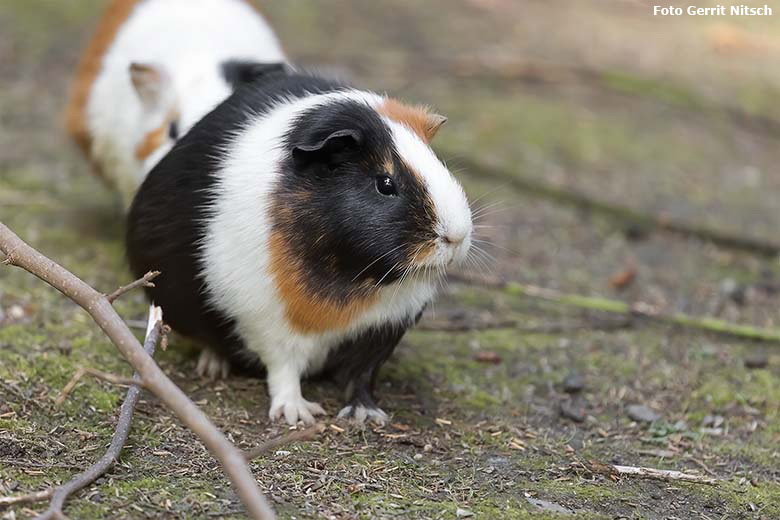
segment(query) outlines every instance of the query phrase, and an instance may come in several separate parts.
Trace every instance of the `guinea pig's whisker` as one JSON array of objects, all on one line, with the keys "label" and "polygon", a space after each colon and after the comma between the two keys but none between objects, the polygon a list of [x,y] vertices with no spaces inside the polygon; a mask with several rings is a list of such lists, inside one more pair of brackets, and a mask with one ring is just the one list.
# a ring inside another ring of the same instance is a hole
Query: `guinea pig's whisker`
[{"label": "guinea pig's whisker", "polygon": [[492,241],[481,239],[472,239],[472,243],[481,244],[499,249],[505,252],[515,255],[520,255],[520,252],[504,246]]},{"label": "guinea pig's whisker", "polygon": [[474,251],[475,255],[479,256],[487,261],[495,262],[495,257],[477,245],[474,245]]},{"label": "guinea pig's whisker", "polygon": [[505,183],[494,188],[482,194],[469,202],[469,206],[473,209],[476,203],[490,195],[509,186],[509,184]]},{"label": "guinea pig's whisker", "polygon": [[416,260],[419,255],[427,244],[421,244],[416,250],[416,251],[408,265],[405,268],[397,284],[393,294],[391,298],[391,302],[393,301],[398,293],[400,287],[401,287],[408,276],[411,273],[415,266]]},{"label": "guinea pig's whisker", "polygon": [[472,209],[472,215],[477,215],[489,209],[497,207],[505,203],[503,200],[496,200],[491,202],[487,202],[478,207]]},{"label": "guinea pig's whisker", "polygon": [[379,280],[374,286],[374,288],[379,287],[386,277],[393,271],[397,268],[400,262],[396,262]]},{"label": "guinea pig's whisker", "polygon": [[400,245],[383,254],[376,259],[370,263],[357,274],[352,280],[353,283],[356,280],[366,271],[372,266],[384,258],[402,247],[405,244],[400,244]]},{"label": "guinea pig's whisker", "polygon": [[471,251],[469,257],[474,263],[476,269],[481,269],[493,272],[493,268],[489,265],[492,263],[495,263],[495,259],[479,247],[475,245],[473,246]]}]

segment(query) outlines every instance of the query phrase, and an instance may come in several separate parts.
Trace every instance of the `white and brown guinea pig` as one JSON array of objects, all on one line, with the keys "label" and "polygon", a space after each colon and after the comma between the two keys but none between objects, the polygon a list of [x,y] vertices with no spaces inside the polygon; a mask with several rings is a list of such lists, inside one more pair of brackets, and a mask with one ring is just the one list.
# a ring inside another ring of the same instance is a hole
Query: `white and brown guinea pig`
[{"label": "white and brown guinea pig", "polygon": [[262,363],[267,370],[271,418],[310,423],[323,407],[302,397],[301,377],[317,374],[330,375],[345,388],[347,403],[339,415],[382,422],[388,416],[376,406],[372,393],[378,370],[433,297],[440,277],[447,266],[464,259],[471,246],[472,214],[462,187],[428,145],[445,118],[396,100],[310,75],[276,71],[236,90],[234,94],[194,126],[151,171],[137,193],[128,216],[127,252],[132,270],[140,275],[152,269],[163,271],[147,294],[162,308],[167,322],[179,332],[199,339],[239,369]]},{"label": "white and brown guinea pig", "polygon": [[232,64],[245,62],[284,63],[285,58],[274,32],[249,0],[114,0],[105,11],[79,65],[66,112],[66,126],[99,175],[120,192],[126,207],[146,174],[170,148],[175,140],[232,92],[232,83],[241,79],[243,72],[232,71]]}]

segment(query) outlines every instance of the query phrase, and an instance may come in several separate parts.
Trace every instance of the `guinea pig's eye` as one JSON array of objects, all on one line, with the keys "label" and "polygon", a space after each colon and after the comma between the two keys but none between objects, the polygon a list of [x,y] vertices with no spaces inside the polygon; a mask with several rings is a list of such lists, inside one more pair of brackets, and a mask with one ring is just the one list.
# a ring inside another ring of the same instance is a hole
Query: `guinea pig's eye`
[{"label": "guinea pig's eye", "polygon": [[175,140],[177,140],[179,136],[179,128],[178,121],[174,120],[170,122],[168,132],[170,139]]},{"label": "guinea pig's eye", "polygon": [[390,196],[397,195],[397,190],[395,184],[389,176],[383,175],[376,178],[376,188],[379,193],[386,196]]}]

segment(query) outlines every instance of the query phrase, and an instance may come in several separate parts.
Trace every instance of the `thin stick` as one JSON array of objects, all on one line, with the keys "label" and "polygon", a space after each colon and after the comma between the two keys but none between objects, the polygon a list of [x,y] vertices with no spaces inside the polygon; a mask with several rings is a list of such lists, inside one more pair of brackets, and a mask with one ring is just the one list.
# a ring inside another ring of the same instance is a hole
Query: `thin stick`
[{"label": "thin stick", "polygon": [[574,307],[646,319],[739,338],[776,343],[780,343],[780,330],[738,324],[715,318],[693,316],[683,313],[665,313],[656,307],[643,302],[629,303],[605,298],[563,293],[554,290],[517,282],[505,282],[495,279],[467,277],[456,275],[449,278],[453,280],[503,290],[509,294],[527,296]]},{"label": "thin stick", "polygon": [[[62,509],[68,497],[92,483],[109,470],[118,458],[128,438],[134,411],[142,391],[139,385],[141,378],[136,371],[131,381],[137,383],[129,388],[125,399],[121,407],[116,429],[110,445],[105,454],[89,468],[66,483],[56,488],[53,493],[49,508],[44,512],[37,516],[36,520],[46,520],[59,517],[63,514]],[[162,331],[162,310],[155,306],[150,306],[148,325],[148,331],[143,348],[148,355],[152,357]]]},{"label": "thin stick", "polygon": [[6,256],[5,263],[21,267],[54,287],[84,308],[104,331],[122,354],[139,374],[146,387],[177,415],[179,419],[197,435],[211,453],[219,461],[251,517],[262,520],[275,518],[274,512],[261,492],[240,451],[220,432],[203,412],[172,382],[144,350],[136,338],[116,312],[107,298],[74,275],[25,243],[6,226],[0,222],[0,249]]},{"label": "thin stick", "polygon": [[300,442],[313,439],[324,432],[326,428],[323,423],[317,423],[302,430],[296,430],[269,440],[249,451],[244,453],[244,457],[249,461],[254,459],[267,452],[275,449],[281,446],[296,442]]},{"label": "thin stick", "polygon": [[590,461],[583,464],[586,469],[592,472],[609,476],[642,478],[665,481],[681,481],[714,485],[718,483],[719,479],[696,474],[686,473],[678,471],[643,467],[615,465],[607,464],[595,461]]},{"label": "thin stick", "polygon": [[133,378],[128,378],[112,374],[87,367],[80,367],[63,389],[61,393],[55,401],[55,406],[61,406],[80,380],[86,375],[90,375],[99,379],[104,380],[113,384],[125,386],[144,386],[142,382],[138,381]]},{"label": "thin stick", "polygon": [[160,271],[149,271],[141,278],[125,286],[121,286],[106,297],[111,304],[118,298],[124,294],[138,287],[156,287],[152,281],[161,274]]}]

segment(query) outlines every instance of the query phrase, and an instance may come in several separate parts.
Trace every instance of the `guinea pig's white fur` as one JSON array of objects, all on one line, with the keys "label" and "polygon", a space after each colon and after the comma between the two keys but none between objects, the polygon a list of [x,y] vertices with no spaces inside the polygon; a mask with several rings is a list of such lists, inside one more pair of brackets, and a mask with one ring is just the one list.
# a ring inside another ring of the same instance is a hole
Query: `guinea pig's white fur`
[{"label": "guinea pig's white fur", "polygon": [[[231,87],[220,72],[220,65],[228,60],[243,60],[259,62],[284,62],[285,58],[274,32],[248,0],[115,0],[109,7],[91,44],[84,56],[75,82],[67,117],[69,130],[103,177],[118,190],[127,206],[147,173],[169,150],[174,141],[168,136],[168,126],[175,120],[181,135],[231,93]],[[137,65],[131,74],[131,64]]]},{"label": "guinea pig's white fur", "polygon": [[[332,348],[351,336],[379,324],[400,323],[417,314],[435,295],[435,281],[416,275],[381,289],[376,302],[359,315],[343,330],[314,333],[299,332],[288,320],[283,299],[271,275],[269,237],[270,231],[269,198],[279,177],[279,164],[285,152],[283,140],[296,117],[312,107],[346,99],[358,101],[378,109],[387,99],[373,93],[351,90],[309,96],[280,103],[263,115],[251,118],[246,126],[229,141],[213,195],[213,202],[205,219],[206,231],[201,247],[201,267],[211,304],[236,321],[236,328],[248,349],[258,354],[267,369],[271,404],[269,413],[272,419],[284,416],[292,425],[299,420],[311,423],[313,415],[324,412],[319,405],[304,399],[301,392],[300,377],[319,371]],[[408,127],[383,115],[383,120],[390,128],[395,147],[404,161],[421,174],[435,208],[438,234],[451,237],[451,243],[440,242],[420,265],[441,268],[452,262],[463,259],[470,247],[472,226],[470,209],[462,188],[423,140]],[[384,420],[384,412],[378,409],[345,410],[357,417]]]}]

